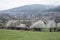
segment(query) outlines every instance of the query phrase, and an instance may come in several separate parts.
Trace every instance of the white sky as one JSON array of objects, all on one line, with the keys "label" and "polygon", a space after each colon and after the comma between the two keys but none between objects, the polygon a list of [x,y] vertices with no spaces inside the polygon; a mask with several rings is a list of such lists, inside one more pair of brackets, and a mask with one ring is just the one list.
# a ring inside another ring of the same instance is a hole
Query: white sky
[{"label": "white sky", "polygon": [[53,5],[60,5],[60,0],[0,0],[0,10],[3,10],[12,8],[21,6],[26,5],[36,4],[40,4]]}]

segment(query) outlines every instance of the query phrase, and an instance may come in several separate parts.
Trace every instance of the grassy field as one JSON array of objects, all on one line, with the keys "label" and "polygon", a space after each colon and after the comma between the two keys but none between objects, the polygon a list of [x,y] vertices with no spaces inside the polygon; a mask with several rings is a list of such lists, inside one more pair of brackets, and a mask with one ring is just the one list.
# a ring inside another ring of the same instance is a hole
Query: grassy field
[{"label": "grassy field", "polygon": [[0,29],[0,40],[60,40],[60,32],[37,32],[27,31],[15,30],[4,30]]}]

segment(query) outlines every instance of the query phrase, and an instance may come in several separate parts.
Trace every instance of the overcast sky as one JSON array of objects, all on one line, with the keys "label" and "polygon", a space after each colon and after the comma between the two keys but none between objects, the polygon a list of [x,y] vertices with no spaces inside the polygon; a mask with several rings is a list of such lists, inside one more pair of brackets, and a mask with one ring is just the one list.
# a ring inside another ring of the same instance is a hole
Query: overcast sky
[{"label": "overcast sky", "polygon": [[60,0],[0,0],[0,10],[3,10],[12,8],[21,6],[34,4],[40,4],[53,5],[60,5]]}]

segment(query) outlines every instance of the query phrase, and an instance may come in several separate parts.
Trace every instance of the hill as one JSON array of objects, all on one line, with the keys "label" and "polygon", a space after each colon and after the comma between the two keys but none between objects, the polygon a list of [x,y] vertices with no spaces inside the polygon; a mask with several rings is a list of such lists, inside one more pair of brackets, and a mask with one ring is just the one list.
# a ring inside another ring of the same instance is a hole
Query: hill
[{"label": "hill", "polygon": [[[13,9],[3,10],[3,11],[0,11],[0,18],[7,19],[7,20],[11,20],[11,19],[21,19],[24,20],[27,19],[27,20],[34,20],[35,18],[36,20],[40,20],[43,17],[43,18],[47,18],[47,19],[54,19],[54,20],[58,20],[59,21],[60,20],[60,16],[59,15],[60,15],[60,6],[55,7],[55,6],[51,6],[51,5],[42,5],[42,4],[25,5],[25,6],[17,7],[17,8],[12,8]],[[58,18],[57,17],[58,17]],[[0,19],[1,20],[1,19]],[[59,20],[58,20],[59,19]]]},{"label": "hill", "polygon": [[2,11],[0,13],[9,13],[13,14],[17,13],[15,14],[20,13],[26,13],[29,12],[27,13],[31,12],[31,13],[35,12],[39,12],[44,11],[53,7],[54,6],[48,5],[36,4],[32,4],[34,5],[27,5],[15,8]]},{"label": "hill", "polygon": [[51,9],[45,11],[47,12],[60,12],[60,6],[58,6]]},{"label": "hill", "polygon": [[[34,19],[36,17],[36,19],[40,18],[42,15],[41,14],[43,14],[43,13],[41,13],[42,11],[48,10],[48,9],[53,8],[54,6],[51,6],[51,5],[33,4],[33,5],[25,5],[25,6],[17,7],[18,8],[8,9],[8,10],[3,10],[3,11],[0,11],[0,15],[2,15],[5,18],[7,16],[8,19],[10,19],[11,18],[12,19],[13,16],[13,19],[16,19],[17,18],[17,19]],[[5,15],[7,15],[5,16]]]}]

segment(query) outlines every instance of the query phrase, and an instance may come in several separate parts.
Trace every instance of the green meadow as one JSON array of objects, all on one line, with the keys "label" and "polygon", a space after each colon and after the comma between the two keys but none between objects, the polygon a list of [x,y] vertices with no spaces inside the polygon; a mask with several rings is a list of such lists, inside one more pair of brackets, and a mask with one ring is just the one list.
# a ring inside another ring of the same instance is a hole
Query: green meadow
[{"label": "green meadow", "polygon": [[0,40],[60,40],[60,32],[41,32],[29,31],[17,30],[10,30],[4,29],[0,29]]}]

